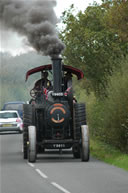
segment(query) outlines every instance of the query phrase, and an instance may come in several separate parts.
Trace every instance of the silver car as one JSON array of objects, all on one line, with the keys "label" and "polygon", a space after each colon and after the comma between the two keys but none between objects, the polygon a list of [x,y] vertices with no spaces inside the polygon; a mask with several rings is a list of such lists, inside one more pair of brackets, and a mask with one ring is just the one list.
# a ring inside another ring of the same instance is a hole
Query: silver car
[{"label": "silver car", "polygon": [[9,134],[18,133],[22,133],[23,129],[23,122],[18,113],[19,112],[12,110],[14,111],[10,110],[11,111],[7,110],[9,111],[0,111],[0,134]]}]

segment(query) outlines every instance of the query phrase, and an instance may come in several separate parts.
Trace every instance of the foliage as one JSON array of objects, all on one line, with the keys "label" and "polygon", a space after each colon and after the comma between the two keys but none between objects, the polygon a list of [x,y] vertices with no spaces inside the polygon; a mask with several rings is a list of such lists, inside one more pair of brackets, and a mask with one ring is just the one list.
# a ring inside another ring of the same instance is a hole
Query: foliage
[{"label": "foliage", "polygon": [[83,13],[81,11],[74,15],[74,7],[72,6],[70,10],[65,11],[63,14],[63,22],[65,27],[61,32],[60,37],[64,42],[66,46],[63,56],[64,61],[69,65],[73,66],[78,67],[84,71],[86,77],[86,81],[84,83],[83,87],[89,92],[94,91],[96,95],[107,96],[106,89],[108,85],[109,79],[115,69],[119,67],[120,61],[124,56],[124,50],[122,50],[122,43],[119,36],[107,25],[108,20],[106,18],[109,12],[110,7],[94,4],[93,6],[89,6]]},{"label": "foliage", "polygon": [[101,140],[110,144],[111,144],[128,153],[128,88],[128,80],[127,76],[128,72],[128,60],[127,58],[124,62],[123,60],[121,66],[123,67],[111,77],[111,79],[108,90],[108,96],[105,100],[100,100],[97,98],[92,94],[88,96],[85,97],[86,104],[87,106],[88,122],[92,136],[96,136]]},{"label": "foliage", "polygon": [[[126,61],[122,62],[122,66],[121,71],[115,73],[113,77],[111,79],[111,84],[108,92],[109,94],[109,98],[105,101],[104,106],[105,104],[104,119],[104,127],[106,128],[106,132],[105,134],[107,138],[108,141],[114,144],[121,149],[126,150],[128,153],[128,123],[128,98],[128,81],[127,77],[128,71],[128,58]],[[107,132],[107,130],[110,130],[110,132]]]},{"label": "foliage", "polygon": [[92,138],[90,143],[91,149],[91,155],[95,157],[100,160],[104,161],[105,162],[113,165],[124,169],[128,171],[128,155],[123,153],[116,148],[111,145],[105,143],[97,139],[93,138]]},{"label": "foliage", "polygon": [[[111,1],[112,6],[109,6],[109,10],[106,16],[107,23],[108,27],[112,30],[117,34],[118,34],[122,41],[124,42],[128,41],[128,1],[124,0],[118,0],[114,1]],[[107,3],[106,2],[102,5],[105,6],[106,6]]]}]

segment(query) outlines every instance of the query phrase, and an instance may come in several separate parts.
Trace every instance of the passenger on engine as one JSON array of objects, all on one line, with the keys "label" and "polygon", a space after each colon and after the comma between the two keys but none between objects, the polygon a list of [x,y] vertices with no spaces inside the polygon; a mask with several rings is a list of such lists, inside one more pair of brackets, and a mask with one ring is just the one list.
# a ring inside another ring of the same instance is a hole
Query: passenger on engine
[{"label": "passenger on engine", "polygon": [[64,77],[64,90],[65,90],[70,87],[72,86],[72,74],[69,72],[67,72]]}]

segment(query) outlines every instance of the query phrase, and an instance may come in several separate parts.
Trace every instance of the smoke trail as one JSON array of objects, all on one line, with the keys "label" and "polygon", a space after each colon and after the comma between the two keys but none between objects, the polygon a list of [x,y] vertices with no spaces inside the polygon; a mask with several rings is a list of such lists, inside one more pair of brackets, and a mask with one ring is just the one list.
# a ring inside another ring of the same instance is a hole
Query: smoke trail
[{"label": "smoke trail", "polygon": [[45,55],[50,55],[48,56],[54,57],[58,56],[64,48],[64,44],[59,39],[57,35],[56,29],[57,19],[56,15],[54,11],[54,7],[56,6],[56,0],[0,0],[0,19],[1,23],[6,29],[10,29],[15,31],[22,35],[26,36],[28,41],[31,46],[39,52],[43,53]]}]

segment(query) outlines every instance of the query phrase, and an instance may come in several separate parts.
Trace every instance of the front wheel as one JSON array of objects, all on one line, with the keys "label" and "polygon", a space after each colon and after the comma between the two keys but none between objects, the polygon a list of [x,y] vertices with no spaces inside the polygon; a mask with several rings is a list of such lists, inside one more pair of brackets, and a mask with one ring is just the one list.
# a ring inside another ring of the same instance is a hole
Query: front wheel
[{"label": "front wheel", "polygon": [[35,112],[34,107],[30,104],[24,104],[23,107],[23,158],[26,159],[28,158],[27,152],[28,148],[27,149],[28,144],[27,146],[28,142],[28,126],[36,124],[35,123]]},{"label": "front wheel", "polygon": [[29,139],[28,148],[28,161],[33,163],[36,162],[36,127],[34,126],[29,126],[28,129],[28,135]]},{"label": "front wheel", "polygon": [[87,125],[82,125],[81,128],[81,136],[82,134],[81,143],[81,160],[87,162],[89,161],[90,155],[89,140],[89,130]]}]

